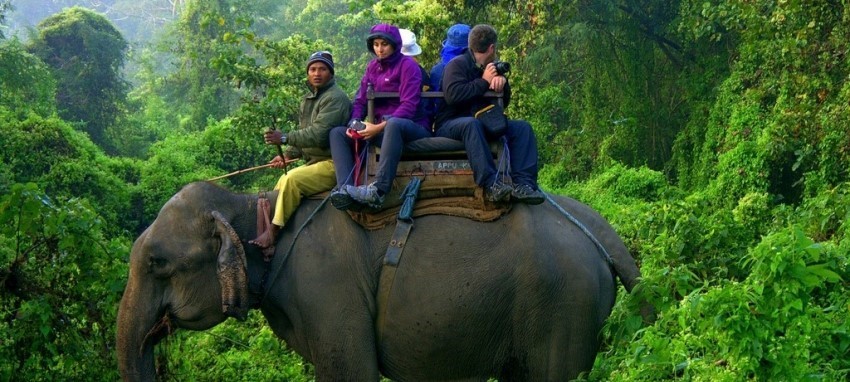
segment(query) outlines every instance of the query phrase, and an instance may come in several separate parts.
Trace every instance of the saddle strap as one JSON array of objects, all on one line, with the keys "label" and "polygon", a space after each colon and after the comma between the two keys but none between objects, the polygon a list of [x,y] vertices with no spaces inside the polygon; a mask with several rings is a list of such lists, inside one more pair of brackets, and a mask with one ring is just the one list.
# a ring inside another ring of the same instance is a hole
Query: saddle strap
[{"label": "saddle strap", "polygon": [[382,344],[383,334],[386,323],[388,308],[389,295],[392,290],[397,269],[400,262],[401,256],[413,226],[412,212],[421,182],[420,178],[414,177],[407,186],[402,194],[405,199],[403,208],[401,208],[395,229],[384,257],[378,286],[377,305],[378,312],[376,322],[377,345]]},{"label": "saddle strap", "polygon": [[376,323],[377,343],[381,345],[387,316],[389,296],[392,289],[400,258],[408,237],[413,227],[412,221],[405,221],[399,219],[388,249],[383,262],[379,281],[377,301],[378,313]]}]

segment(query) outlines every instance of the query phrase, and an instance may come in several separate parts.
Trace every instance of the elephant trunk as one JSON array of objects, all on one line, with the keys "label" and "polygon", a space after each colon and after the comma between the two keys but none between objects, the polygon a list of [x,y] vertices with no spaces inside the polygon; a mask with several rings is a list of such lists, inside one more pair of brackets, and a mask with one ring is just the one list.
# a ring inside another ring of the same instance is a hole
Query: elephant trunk
[{"label": "elephant trunk", "polygon": [[153,381],[155,377],[154,348],[157,342],[167,335],[169,331],[166,326],[158,325],[165,316],[165,309],[152,302],[160,300],[154,296],[153,287],[139,287],[138,279],[132,270],[119,309],[117,323],[117,355],[121,377],[126,381]]}]

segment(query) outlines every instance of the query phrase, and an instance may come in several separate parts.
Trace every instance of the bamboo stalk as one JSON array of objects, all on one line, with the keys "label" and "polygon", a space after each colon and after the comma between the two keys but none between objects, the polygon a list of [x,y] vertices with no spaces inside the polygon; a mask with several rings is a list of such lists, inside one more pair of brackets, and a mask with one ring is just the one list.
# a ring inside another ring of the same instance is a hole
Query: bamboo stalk
[{"label": "bamboo stalk", "polygon": [[[262,165],[248,168],[239,170],[220,176],[209,179],[206,181],[214,181],[252,171],[265,168],[272,167],[276,163],[269,163]],[[292,163],[297,161],[293,159],[285,162],[285,167]]]}]

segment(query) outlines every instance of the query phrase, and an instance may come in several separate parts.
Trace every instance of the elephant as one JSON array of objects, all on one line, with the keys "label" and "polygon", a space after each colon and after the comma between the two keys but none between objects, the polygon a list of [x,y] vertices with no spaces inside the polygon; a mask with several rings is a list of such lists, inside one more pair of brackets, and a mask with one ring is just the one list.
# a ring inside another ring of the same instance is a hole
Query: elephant
[{"label": "elephant", "polygon": [[[205,181],[188,184],[166,202],[151,225],[134,242],[129,259],[129,278],[119,306],[116,341],[119,370],[124,381],[149,381],[155,379],[153,347],[174,329],[206,330],[231,317],[244,320],[249,309],[260,309],[273,332],[314,367],[316,381],[378,381],[382,375],[393,380],[437,381],[442,380],[563,381],[572,379],[591,369],[601,342],[601,329],[615,302],[618,276],[629,292],[638,282],[641,273],[623,242],[605,219],[587,206],[567,197],[550,195],[552,203],[513,206],[512,211],[492,222],[480,222],[460,217],[437,215],[416,217],[390,290],[382,327],[377,331],[378,293],[382,261],[394,230],[393,225],[369,232],[357,224],[349,214],[327,206],[325,201],[305,199],[281,231],[272,261],[265,262],[261,250],[247,243],[256,235],[258,194],[239,194]],[[558,206],[576,218],[588,232],[564,217]],[[277,192],[267,193],[273,207]],[[599,244],[611,255],[609,262]]]}]

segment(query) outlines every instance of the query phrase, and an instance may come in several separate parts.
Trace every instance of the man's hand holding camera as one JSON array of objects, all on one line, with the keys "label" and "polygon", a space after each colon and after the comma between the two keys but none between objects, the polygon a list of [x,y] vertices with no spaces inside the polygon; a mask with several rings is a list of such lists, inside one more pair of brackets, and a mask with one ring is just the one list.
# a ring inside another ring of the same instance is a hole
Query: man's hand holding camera
[{"label": "man's hand holding camera", "polygon": [[485,80],[490,84],[489,88],[496,92],[502,92],[507,81],[507,79],[500,73],[498,71],[495,62],[490,62],[492,63],[488,63],[484,70],[484,73],[482,77]]}]

